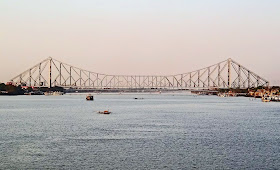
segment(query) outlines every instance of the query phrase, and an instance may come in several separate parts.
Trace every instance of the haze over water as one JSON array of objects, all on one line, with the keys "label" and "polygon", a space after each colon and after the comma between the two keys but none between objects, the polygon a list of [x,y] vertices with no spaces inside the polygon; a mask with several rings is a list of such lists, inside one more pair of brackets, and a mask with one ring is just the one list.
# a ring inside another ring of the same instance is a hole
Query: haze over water
[{"label": "haze over water", "polygon": [[[129,94],[95,95],[95,101],[86,101],[84,95],[44,96],[0,96],[0,169],[105,169],[246,169],[276,169],[280,167],[280,110],[279,103],[263,103],[258,99],[251,101],[247,98],[242,97],[226,98],[220,98],[216,96],[199,96],[195,97],[187,93],[173,93],[169,94]],[[113,113],[109,115],[96,114],[96,111],[110,109]],[[143,100],[135,100],[134,97],[143,98]]]}]

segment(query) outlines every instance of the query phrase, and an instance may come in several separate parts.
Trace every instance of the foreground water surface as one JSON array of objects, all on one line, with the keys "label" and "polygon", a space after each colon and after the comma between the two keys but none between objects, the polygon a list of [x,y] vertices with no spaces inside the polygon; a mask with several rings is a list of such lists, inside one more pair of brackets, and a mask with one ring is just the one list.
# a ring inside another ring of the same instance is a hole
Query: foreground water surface
[{"label": "foreground water surface", "polygon": [[[107,94],[95,95],[95,101],[86,101],[84,95],[42,96],[0,96],[0,169],[278,169],[280,165],[280,103],[263,103],[259,100],[251,101],[247,98],[240,97],[234,98],[220,98],[216,96],[194,96],[185,93],[181,94]],[[113,113],[109,115],[96,114],[97,111],[101,111],[108,109]],[[141,100],[135,100],[134,97],[145,98]]]}]

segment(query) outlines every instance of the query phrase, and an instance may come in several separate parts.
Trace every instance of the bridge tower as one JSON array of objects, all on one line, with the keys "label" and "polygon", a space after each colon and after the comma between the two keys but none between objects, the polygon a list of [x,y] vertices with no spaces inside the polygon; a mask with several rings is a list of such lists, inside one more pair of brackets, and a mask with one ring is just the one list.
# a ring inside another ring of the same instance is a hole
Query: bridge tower
[{"label": "bridge tower", "polygon": [[230,58],[227,60],[228,64],[228,82],[227,85],[228,83],[228,88],[231,88],[231,58]]},{"label": "bridge tower", "polygon": [[48,60],[49,64],[49,83],[48,84],[50,89],[52,86],[52,59],[53,58],[49,57],[49,62]]}]

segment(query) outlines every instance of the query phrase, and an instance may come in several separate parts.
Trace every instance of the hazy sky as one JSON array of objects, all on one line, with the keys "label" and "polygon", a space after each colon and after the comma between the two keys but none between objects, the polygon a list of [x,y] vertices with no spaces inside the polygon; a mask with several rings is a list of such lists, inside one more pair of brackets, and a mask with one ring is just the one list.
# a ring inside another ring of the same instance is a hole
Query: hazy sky
[{"label": "hazy sky", "polygon": [[273,84],[280,84],[280,0],[137,0],[45,0],[0,0],[0,82],[5,82],[49,56],[73,65],[92,71],[111,74],[157,74],[161,75],[183,73],[195,70],[224,60],[230,57],[267,79]]}]

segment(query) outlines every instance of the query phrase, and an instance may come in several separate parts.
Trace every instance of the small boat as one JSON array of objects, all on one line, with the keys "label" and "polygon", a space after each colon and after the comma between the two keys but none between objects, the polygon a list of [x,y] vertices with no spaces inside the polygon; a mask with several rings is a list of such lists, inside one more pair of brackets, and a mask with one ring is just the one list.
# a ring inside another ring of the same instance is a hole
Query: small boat
[{"label": "small boat", "polygon": [[86,100],[90,100],[93,101],[94,99],[92,95],[87,95],[86,98]]},{"label": "small boat", "polygon": [[108,110],[104,110],[106,111],[100,111],[97,113],[104,114],[108,114],[112,113]]}]

